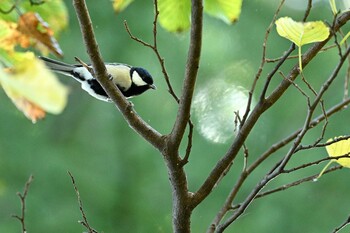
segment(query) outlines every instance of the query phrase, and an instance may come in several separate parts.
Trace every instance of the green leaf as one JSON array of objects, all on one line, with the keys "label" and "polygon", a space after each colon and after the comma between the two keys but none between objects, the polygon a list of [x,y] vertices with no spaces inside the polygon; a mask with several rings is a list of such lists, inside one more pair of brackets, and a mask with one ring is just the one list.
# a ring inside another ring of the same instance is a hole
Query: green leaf
[{"label": "green leaf", "polygon": [[337,8],[336,5],[335,0],[329,0],[329,1],[333,14],[336,15],[338,11],[337,12]]},{"label": "green leaf", "polygon": [[158,2],[159,16],[159,21],[162,27],[171,32],[181,32],[190,28],[190,12],[191,8],[190,1],[188,0],[159,0]]},{"label": "green leaf", "polygon": [[133,0],[114,0],[113,3],[113,7],[116,13],[118,13],[122,11],[127,7],[128,7],[129,4],[133,2]]},{"label": "green leaf", "polygon": [[212,16],[213,16],[222,20],[226,23],[232,23],[236,21],[240,15],[241,11],[242,4],[242,0],[205,0],[204,3],[204,8],[205,12]]},{"label": "green leaf", "polygon": [[306,22],[297,22],[289,17],[282,17],[275,22],[277,29],[278,34],[283,37],[286,38],[296,44],[299,48],[299,67],[302,72],[301,57],[301,46],[307,44],[326,40],[329,36],[329,29],[322,21]]}]

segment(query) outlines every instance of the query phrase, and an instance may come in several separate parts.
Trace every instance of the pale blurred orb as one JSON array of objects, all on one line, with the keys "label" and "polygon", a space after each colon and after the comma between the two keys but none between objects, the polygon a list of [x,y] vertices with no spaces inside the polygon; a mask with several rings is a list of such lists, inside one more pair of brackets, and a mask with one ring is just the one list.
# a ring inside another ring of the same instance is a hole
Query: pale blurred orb
[{"label": "pale blurred orb", "polygon": [[204,138],[214,143],[225,143],[230,139],[234,137],[236,133],[236,128],[235,121],[236,117],[235,112],[238,112],[241,118],[243,117],[247,106],[248,98],[248,90],[247,90],[240,86],[234,85],[222,79],[213,79],[203,86],[198,88],[193,101],[192,109],[195,120],[195,127]]}]

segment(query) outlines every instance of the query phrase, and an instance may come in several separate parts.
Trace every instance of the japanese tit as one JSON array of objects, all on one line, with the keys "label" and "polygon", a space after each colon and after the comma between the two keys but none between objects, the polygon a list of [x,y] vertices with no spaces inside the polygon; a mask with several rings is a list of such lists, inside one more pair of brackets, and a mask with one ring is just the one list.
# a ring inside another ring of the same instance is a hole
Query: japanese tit
[{"label": "japanese tit", "polygon": [[[125,64],[113,63],[106,63],[105,65],[108,73],[113,82],[119,89],[126,98],[130,98],[141,94],[149,89],[157,89],[153,82],[152,76],[145,69],[138,67],[133,67]],[[73,65],[64,63],[60,61],[55,60],[45,57],[40,57],[40,59],[44,61],[47,67],[56,72],[60,73],[64,75],[73,77],[76,80],[81,83],[81,87],[92,96],[102,101],[111,102],[111,100],[107,94],[99,83],[96,78],[91,75],[87,68],[80,64]],[[89,64],[88,67],[92,67]]]}]

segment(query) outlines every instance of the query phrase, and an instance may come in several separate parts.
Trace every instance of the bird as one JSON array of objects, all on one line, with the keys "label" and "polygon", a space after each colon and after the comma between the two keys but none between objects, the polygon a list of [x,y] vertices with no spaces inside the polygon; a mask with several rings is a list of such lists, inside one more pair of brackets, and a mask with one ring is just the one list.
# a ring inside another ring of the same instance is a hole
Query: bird
[{"label": "bird", "polygon": [[[143,68],[139,67],[134,67],[126,64],[118,63],[105,63],[105,66],[112,82],[117,86],[124,96],[128,99],[141,94],[150,89],[156,89],[156,87],[153,83],[153,79],[149,72]],[[81,88],[89,94],[99,100],[107,102],[112,102],[112,101],[101,85],[89,70],[93,70],[91,65],[75,64],[69,64],[46,57],[41,56],[39,57],[50,70],[54,71],[73,78],[81,84]]]}]

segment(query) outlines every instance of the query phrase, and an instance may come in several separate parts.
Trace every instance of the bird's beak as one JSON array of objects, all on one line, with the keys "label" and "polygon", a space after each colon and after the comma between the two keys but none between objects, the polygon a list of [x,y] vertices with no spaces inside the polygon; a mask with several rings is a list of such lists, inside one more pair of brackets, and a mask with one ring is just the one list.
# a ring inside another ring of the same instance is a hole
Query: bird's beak
[{"label": "bird's beak", "polygon": [[156,90],[157,89],[155,85],[153,84],[148,86],[151,87],[149,88]]}]

